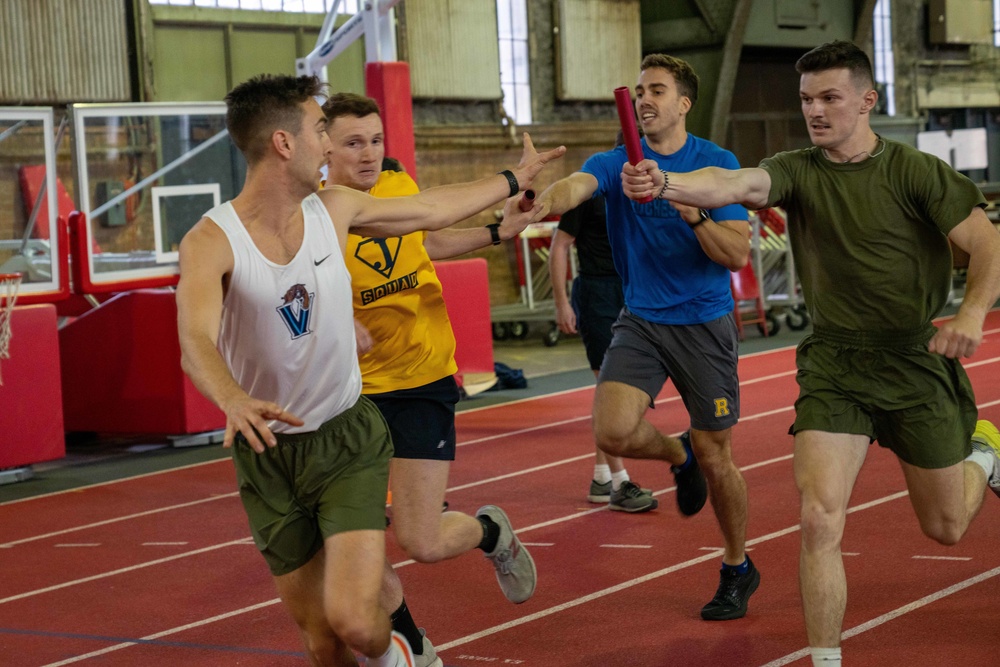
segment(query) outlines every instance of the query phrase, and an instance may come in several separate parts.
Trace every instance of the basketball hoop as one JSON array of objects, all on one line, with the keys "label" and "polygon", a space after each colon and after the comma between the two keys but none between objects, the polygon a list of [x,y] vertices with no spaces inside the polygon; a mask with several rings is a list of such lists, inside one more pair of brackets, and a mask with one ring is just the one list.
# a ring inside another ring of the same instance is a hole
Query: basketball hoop
[{"label": "basketball hoop", "polygon": [[[22,274],[16,273],[4,274],[0,272],[0,360],[9,359],[9,346],[12,335],[11,330],[11,319],[21,281]],[[2,376],[0,376],[0,385],[2,385]]]}]

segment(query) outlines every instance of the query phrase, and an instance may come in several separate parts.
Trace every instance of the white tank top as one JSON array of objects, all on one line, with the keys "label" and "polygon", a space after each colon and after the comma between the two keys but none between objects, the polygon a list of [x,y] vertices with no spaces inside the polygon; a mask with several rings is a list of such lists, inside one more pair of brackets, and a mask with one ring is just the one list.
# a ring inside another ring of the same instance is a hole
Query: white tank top
[{"label": "white tank top", "polygon": [[253,398],[275,402],[305,422],[300,428],[272,420],[267,426],[275,433],[314,432],[325,422],[357,403],[362,385],[354,335],[351,282],[332,220],[318,196],[312,194],[303,201],[304,235],[301,247],[288,265],[278,265],[263,257],[229,201],[204,214],[224,231],[233,250],[234,266],[224,301],[218,348],[238,384]]}]

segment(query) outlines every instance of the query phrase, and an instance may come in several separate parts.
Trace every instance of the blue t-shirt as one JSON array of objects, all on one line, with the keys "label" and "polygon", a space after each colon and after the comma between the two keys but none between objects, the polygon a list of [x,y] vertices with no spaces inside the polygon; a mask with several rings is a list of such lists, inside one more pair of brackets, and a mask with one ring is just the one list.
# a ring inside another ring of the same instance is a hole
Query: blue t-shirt
[{"label": "blue t-shirt", "polygon": [[[729,269],[708,258],[698,242],[695,233],[668,201],[659,199],[642,205],[629,199],[623,193],[620,174],[627,157],[625,146],[591,156],[580,169],[598,179],[598,193],[605,196],[607,204],[608,233],[616,269],[622,278],[626,305],[631,312],[647,321],[672,325],[698,324],[714,320],[734,310]],[[689,134],[682,149],[670,155],[661,155],[648,147],[644,137],[641,141],[644,157],[655,161],[666,171],[683,173],[709,166],[738,170],[739,164],[732,153],[704,139]],[[733,204],[709,211],[713,220],[748,220],[748,214],[743,206]]]}]

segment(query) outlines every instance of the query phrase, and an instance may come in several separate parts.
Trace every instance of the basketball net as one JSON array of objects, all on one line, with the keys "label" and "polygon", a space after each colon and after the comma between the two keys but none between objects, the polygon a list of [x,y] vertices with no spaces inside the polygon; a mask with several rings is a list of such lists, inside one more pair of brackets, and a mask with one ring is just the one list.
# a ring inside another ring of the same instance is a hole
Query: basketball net
[{"label": "basketball net", "polygon": [[[11,326],[11,319],[21,280],[21,273],[13,274],[0,274],[0,360],[9,359],[9,346],[12,335]],[[2,385],[2,375],[0,375],[0,385]]]}]

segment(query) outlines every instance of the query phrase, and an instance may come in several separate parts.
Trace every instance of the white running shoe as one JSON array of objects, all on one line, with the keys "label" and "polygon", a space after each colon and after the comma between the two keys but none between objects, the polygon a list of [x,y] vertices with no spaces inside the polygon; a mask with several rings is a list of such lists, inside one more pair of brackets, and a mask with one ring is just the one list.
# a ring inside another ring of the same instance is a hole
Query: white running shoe
[{"label": "white running shoe", "polygon": [[437,657],[435,648],[431,642],[426,636],[426,631],[422,628],[418,628],[422,638],[422,654],[414,654],[414,661],[415,667],[443,667],[443,661]]}]

